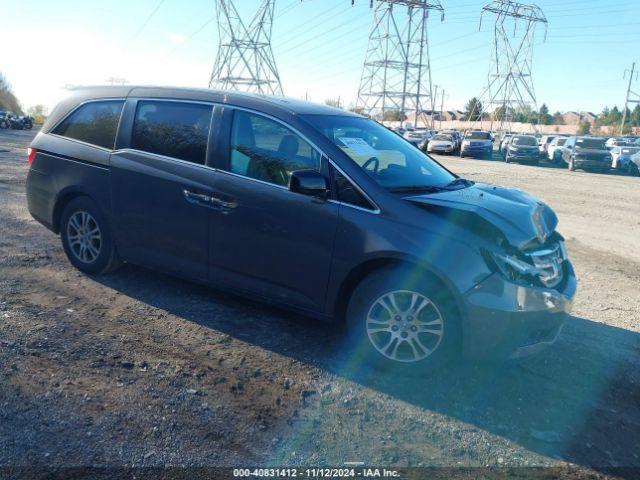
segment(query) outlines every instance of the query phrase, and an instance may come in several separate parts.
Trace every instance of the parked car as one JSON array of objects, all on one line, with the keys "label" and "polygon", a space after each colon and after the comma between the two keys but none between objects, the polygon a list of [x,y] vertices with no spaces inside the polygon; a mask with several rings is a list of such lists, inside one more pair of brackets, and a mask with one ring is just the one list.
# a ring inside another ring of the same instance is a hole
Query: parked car
[{"label": "parked car", "polygon": [[461,144],[460,155],[462,157],[470,156],[476,158],[491,158],[493,154],[493,138],[491,132],[481,131],[468,131],[465,136]]},{"label": "parked car", "polygon": [[456,143],[451,135],[441,134],[437,134],[428,141],[427,148],[427,152],[432,153],[451,154],[455,152],[456,148]]},{"label": "parked car", "polygon": [[558,136],[553,139],[551,143],[547,149],[547,156],[550,162],[557,164],[562,164],[562,149],[566,143],[569,137]]},{"label": "parked car", "polygon": [[563,149],[563,160],[570,170],[572,171],[578,168],[589,169],[596,169],[604,173],[610,170],[612,159],[610,151],[606,146],[606,141],[604,138],[592,137],[574,137],[569,138]]},{"label": "parked car", "polygon": [[636,176],[640,174],[640,152],[639,152],[632,155],[628,164],[627,165],[627,172],[629,175]]},{"label": "parked car", "polygon": [[6,118],[9,124],[10,128],[14,129],[15,130],[23,130],[24,128],[24,122],[23,118],[17,115],[16,113],[12,112],[8,112]]},{"label": "parked car", "polygon": [[462,141],[462,137],[459,131],[457,130],[443,130],[445,131],[437,132],[442,134],[449,135],[453,138],[456,152],[460,149]]},{"label": "parked car", "polygon": [[536,137],[531,135],[515,135],[510,140],[505,149],[505,162],[508,163],[514,162],[525,163],[530,163],[535,165],[539,165],[540,155],[538,143]]},{"label": "parked car", "polygon": [[548,157],[548,149],[554,139],[558,137],[558,135],[542,135],[538,141],[540,155],[543,157]]},{"label": "parked car", "polygon": [[510,141],[513,135],[511,134],[507,134],[503,135],[500,141],[498,150],[503,156],[506,149],[507,145]]},{"label": "parked car", "polygon": [[618,146],[625,146],[628,144],[626,140],[622,138],[618,137],[613,137],[606,140],[605,146],[610,149],[615,147]]},{"label": "parked car", "polygon": [[403,136],[406,140],[416,146],[419,146],[422,141],[428,136],[427,130],[411,130],[406,132]]},{"label": "parked car", "polygon": [[0,111],[0,129],[6,129],[10,128],[10,125],[8,117],[8,112],[6,111]]},{"label": "parked car", "polygon": [[23,123],[23,128],[26,130],[31,130],[33,127],[34,121],[32,117],[28,115],[26,115],[21,117],[22,125]]},{"label": "parked car", "polygon": [[457,354],[518,358],[536,353],[557,339],[576,292],[576,277],[557,228],[558,218],[545,203],[519,190],[476,183],[457,176],[375,121],[341,110],[291,99],[210,90],[112,86],[78,89],[56,107],[28,149],[27,203],[32,216],[60,236],[68,260],[82,272],[95,275],[115,270],[123,260],[268,302],[328,321],[346,322],[351,360],[408,369],[437,364]]},{"label": "parked car", "polygon": [[612,159],[611,168],[621,171],[627,171],[631,157],[640,151],[640,147],[614,147],[611,151],[611,155]]}]

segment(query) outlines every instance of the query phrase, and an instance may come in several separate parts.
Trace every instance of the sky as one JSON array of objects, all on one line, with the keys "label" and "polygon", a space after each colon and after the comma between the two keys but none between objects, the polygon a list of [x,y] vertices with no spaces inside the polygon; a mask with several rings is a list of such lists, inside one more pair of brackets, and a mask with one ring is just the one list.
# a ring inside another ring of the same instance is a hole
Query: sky
[{"label": "sky", "polygon": [[[0,67],[24,107],[42,104],[51,109],[63,95],[65,86],[103,84],[110,77],[124,78],[131,84],[207,87],[217,49],[218,39],[214,0],[0,0],[0,17],[4,41],[0,49]],[[533,60],[533,75],[538,104],[546,103],[552,112],[572,110],[601,112],[604,106],[623,105],[628,81],[623,75],[640,56],[640,0],[536,0],[549,21],[546,42],[543,29],[538,30]],[[353,7],[350,0],[277,0],[272,44],[286,96],[309,99],[322,104],[326,98],[339,98],[348,107],[356,101],[372,17],[368,0],[356,0]],[[492,43],[492,25],[488,20],[479,28],[480,11],[489,0],[440,0],[447,13],[443,22],[435,15],[428,21],[433,83],[445,91],[444,109],[463,109],[468,99],[479,94],[487,81]],[[242,14],[250,17],[259,0],[235,0]],[[635,91],[640,91],[640,82],[634,81]]]}]

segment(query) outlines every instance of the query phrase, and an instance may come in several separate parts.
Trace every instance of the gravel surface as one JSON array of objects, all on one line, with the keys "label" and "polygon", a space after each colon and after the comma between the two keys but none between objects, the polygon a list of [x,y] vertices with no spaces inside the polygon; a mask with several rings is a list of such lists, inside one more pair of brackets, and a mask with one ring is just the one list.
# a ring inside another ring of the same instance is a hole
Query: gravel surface
[{"label": "gravel surface", "polygon": [[353,363],[338,331],[317,322],[129,265],[112,275],[92,278],[75,271],[66,260],[58,238],[33,220],[27,212],[24,185],[27,169],[25,149],[33,133],[0,130],[0,466],[201,466],[274,465],[339,466],[348,461],[362,461],[368,465],[477,467],[574,466],[577,477],[596,475],[610,467],[640,467],[640,178],[443,157],[443,164],[467,178],[523,188],[543,199],[555,209],[580,281],[574,312],[557,343],[538,357],[517,363],[462,364],[418,378],[373,371]]}]

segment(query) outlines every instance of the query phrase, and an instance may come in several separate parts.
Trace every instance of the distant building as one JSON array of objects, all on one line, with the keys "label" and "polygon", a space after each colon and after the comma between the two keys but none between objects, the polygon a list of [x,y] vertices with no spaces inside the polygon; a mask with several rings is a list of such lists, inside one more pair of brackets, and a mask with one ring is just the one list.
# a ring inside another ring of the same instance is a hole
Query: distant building
[{"label": "distant building", "polygon": [[583,120],[591,124],[595,123],[597,119],[597,115],[596,115],[591,112],[582,112],[570,111],[563,114],[562,116],[566,125],[579,125]]}]

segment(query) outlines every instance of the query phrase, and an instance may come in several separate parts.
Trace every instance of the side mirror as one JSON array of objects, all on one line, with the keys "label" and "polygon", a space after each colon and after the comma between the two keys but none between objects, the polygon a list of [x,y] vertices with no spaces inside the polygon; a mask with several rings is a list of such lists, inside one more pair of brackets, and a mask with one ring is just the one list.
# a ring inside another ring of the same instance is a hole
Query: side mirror
[{"label": "side mirror", "polygon": [[328,193],[328,186],[327,181],[323,175],[314,170],[298,170],[292,172],[289,184],[289,189],[290,191],[304,195],[322,198],[326,198]]}]

